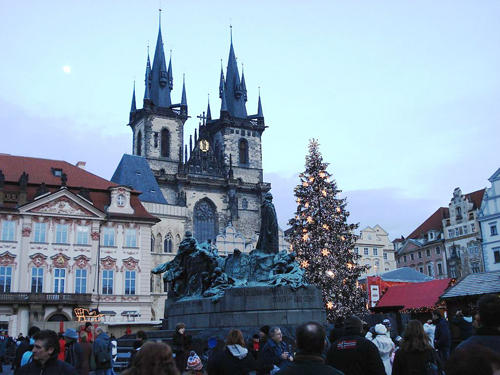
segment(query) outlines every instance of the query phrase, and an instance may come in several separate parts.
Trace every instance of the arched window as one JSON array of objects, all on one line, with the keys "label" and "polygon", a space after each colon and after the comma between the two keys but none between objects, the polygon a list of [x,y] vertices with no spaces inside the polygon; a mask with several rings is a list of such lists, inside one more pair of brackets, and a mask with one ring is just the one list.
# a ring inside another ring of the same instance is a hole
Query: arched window
[{"label": "arched window", "polygon": [[214,204],[210,200],[206,199],[203,199],[196,203],[194,210],[194,235],[198,242],[200,243],[204,242],[208,239],[215,241],[217,221],[216,218],[216,209]]},{"label": "arched window", "polygon": [[161,132],[161,157],[169,157],[170,155],[170,133],[167,129],[163,128]]},{"label": "arched window", "polygon": [[155,246],[155,239],[154,235],[151,235],[151,246],[150,251],[153,252],[154,252]]},{"label": "arched window", "polygon": [[162,251],[162,236],[159,232],[156,237],[156,252],[161,253]]},{"label": "arched window", "polygon": [[164,244],[164,252],[167,253],[172,253],[173,251],[173,246],[172,237],[170,233],[165,237]]},{"label": "arched window", "polygon": [[245,139],[241,139],[239,142],[239,163],[242,164],[248,164],[248,143]]},{"label": "arched window", "polygon": [[137,136],[136,147],[136,154],[139,156],[141,156],[142,152],[142,133],[143,132],[139,131]]},{"label": "arched window", "polygon": [[248,203],[247,199],[243,198],[242,203],[242,209],[246,210],[247,208],[248,210]]}]

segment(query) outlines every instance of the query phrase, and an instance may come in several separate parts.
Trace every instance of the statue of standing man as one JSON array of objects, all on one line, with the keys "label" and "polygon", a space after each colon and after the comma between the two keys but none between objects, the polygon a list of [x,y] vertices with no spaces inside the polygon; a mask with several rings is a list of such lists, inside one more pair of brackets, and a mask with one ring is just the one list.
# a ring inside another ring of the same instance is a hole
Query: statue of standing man
[{"label": "statue of standing man", "polygon": [[264,201],[261,207],[261,224],[259,238],[256,248],[266,253],[272,254],[279,252],[279,248],[278,225],[277,216],[274,205],[272,202],[273,197],[271,193],[267,192],[264,197]]}]

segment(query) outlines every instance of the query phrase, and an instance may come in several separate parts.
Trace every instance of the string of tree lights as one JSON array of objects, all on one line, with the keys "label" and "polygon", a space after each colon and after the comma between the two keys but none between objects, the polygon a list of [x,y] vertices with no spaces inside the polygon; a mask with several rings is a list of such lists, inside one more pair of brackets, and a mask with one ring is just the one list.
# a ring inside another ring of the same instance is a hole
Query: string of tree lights
[{"label": "string of tree lights", "polygon": [[349,213],[346,209],[347,202],[345,198],[340,198],[336,182],[327,171],[328,163],[324,163],[317,140],[312,139],[309,144],[309,153],[306,157],[306,170],[300,174],[300,184],[294,189],[297,205],[296,215],[288,222],[292,229],[289,238],[291,248],[297,255],[297,260],[300,266],[304,269],[309,282],[322,288],[328,321],[332,322],[338,316],[345,316],[351,314],[364,314],[366,310],[366,299],[364,291],[359,287],[357,280],[367,267],[356,264],[360,256],[353,251],[356,238],[354,232],[358,224],[347,224]]}]

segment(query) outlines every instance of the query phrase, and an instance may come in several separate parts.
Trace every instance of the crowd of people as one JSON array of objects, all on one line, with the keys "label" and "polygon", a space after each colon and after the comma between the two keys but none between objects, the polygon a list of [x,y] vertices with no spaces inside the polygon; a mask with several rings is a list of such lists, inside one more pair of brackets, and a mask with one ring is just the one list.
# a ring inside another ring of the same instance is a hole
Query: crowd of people
[{"label": "crowd of people", "polygon": [[[500,295],[487,295],[479,299],[474,320],[468,310],[460,310],[448,321],[439,309],[433,311],[431,319],[423,324],[418,320],[410,320],[404,328],[404,332],[400,338],[388,319],[371,327],[354,315],[338,318],[328,337],[324,326],[314,321],[303,323],[296,328],[294,342],[284,342],[281,328],[265,326],[246,343],[241,329],[231,329],[221,349],[212,351],[203,359],[191,348],[192,340],[183,323],[177,324],[171,346],[165,343],[149,341],[146,332],[137,331],[128,367],[122,375],[299,375],[420,375],[435,374],[458,375],[500,375]],[[3,363],[7,347],[14,345],[17,349],[12,365],[18,375],[32,375],[70,374],[87,375],[93,371],[98,375],[114,375],[113,365],[117,355],[117,340],[98,326],[94,332],[88,324],[78,332],[70,328],[59,334],[50,330],[42,330],[34,326],[30,328],[26,337],[20,336],[17,341],[10,338],[3,332],[0,336],[0,359]]]}]

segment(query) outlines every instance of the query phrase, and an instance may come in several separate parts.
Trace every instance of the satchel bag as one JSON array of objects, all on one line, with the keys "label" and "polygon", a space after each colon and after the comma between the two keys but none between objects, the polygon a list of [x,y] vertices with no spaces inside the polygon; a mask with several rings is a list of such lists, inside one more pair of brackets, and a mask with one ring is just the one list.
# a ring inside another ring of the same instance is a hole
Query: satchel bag
[{"label": "satchel bag", "polygon": [[438,362],[436,359],[434,350],[430,350],[429,359],[426,366],[426,374],[429,375],[441,375],[443,374],[441,370],[439,369]]}]

